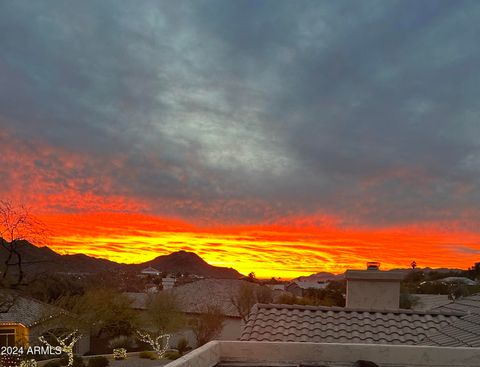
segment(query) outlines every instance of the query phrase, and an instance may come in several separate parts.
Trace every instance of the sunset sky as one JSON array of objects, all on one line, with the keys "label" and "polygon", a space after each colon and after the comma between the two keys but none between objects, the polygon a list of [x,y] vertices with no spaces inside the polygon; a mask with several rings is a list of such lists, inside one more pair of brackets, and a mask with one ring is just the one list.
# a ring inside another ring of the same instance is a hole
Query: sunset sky
[{"label": "sunset sky", "polygon": [[480,1],[451,1],[342,1],[249,1],[46,1],[0,1],[0,198],[26,204],[49,227],[48,245],[60,253],[82,253],[121,262],[140,262],[181,249],[195,252],[214,265],[233,267],[243,273],[255,272],[257,276],[290,278],[322,271],[341,272],[348,268],[364,268],[367,260],[381,261],[383,269],[408,266],[413,259],[421,266],[467,268],[480,259]]}]

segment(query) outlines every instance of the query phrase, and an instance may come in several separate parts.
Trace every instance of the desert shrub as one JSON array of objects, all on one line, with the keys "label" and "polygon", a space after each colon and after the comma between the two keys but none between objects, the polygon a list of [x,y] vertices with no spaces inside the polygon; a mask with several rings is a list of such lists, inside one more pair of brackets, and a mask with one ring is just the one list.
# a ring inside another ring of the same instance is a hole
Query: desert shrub
[{"label": "desert shrub", "polygon": [[183,355],[189,348],[189,344],[186,338],[184,337],[182,337],[182,338],[178,340],[177,346],[176,348],[180,354],[181,355]]},{"label": "desert shrub", "polygon": [[181,356],[179,352],[177,351],[171,351],[173,350],[165,352],[164,357],[165,358],[170,360],[174,360],[180,357]]},{"label": "desert shrub", "polygon": [[109,347],[113,349],[119,348],[123,348],[127,349],[133,346],[133,339],[130,337],[125,335],[121,335],[114,338],[110,339],[109,343]]},{"label": "desert shrub", "polygon": [[109,365],[109,361],[106,357],[102,356],[96,356],[98,357],[93,357],[88,360],[88,367],[105,367]]},{"label": "desert shrub", "polygon": [[140,358],[149,359],[153,360],[157,358],[155,353],[151,351],[143,351],[139,353],[139,356]]}]

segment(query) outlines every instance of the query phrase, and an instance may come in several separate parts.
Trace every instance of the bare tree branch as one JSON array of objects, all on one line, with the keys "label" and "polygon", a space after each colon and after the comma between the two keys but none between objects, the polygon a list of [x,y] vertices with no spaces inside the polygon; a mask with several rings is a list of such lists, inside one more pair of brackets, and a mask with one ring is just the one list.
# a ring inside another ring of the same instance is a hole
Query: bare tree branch
[{"label": "bare tree branch", "polygon": [[14,205],[11,201],[0,200],[0,244],[2,248],[8,251],[8,255],[4,263],[5,267],[1,277],[2,283],[5,283],[9,274],[15,269],[17,270],[16,279],[11,286],[18,287],[24,281],[25,275],[23,268],[23,259],[19,247],[22,241],[28,241],[38,245],[45,237],[46,229],[42,222],[35,218],[27,207],[23,205]]}]

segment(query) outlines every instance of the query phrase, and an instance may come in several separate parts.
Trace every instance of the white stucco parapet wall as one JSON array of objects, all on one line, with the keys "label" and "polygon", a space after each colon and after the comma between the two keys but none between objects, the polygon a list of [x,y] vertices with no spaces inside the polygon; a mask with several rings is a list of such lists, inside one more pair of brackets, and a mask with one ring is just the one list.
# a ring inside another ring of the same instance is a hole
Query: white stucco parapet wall
[{"label": "white stucco parapet wall", "polygon": [[382,366],[427,367],[480,367],[480,348],[452,348],[421,346],[411,346],[364,344],[309,343],[255,342],[225,341],[213,341],[166,365],[170,367],[212,367],[221,362],[275,363],[312,363],[316,362],[331,363],[353,363],[360,359],[372,361]]}]

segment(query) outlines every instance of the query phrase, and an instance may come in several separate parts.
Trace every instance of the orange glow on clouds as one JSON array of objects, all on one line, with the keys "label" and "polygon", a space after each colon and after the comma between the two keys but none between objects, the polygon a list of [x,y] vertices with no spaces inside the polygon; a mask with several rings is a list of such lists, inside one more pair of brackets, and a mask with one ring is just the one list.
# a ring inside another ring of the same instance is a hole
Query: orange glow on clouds
[{"label": "orange glow on clouds", "polygon": [[291,227],[267,225],[263,226],[235,227],[218,229],[196,227],[182,221],[142,215],[97,213],[98,214],[45,215],[41,218],[52,231],[51,247],[61,253],[80,253],[126,263],[138,263],[179,250],[194,251],[212,265],[232,267],[244,274],[254,271],[259,278],[274,277],[291,278],[321,271],[342,272],[348,268],[364,268],[366,261],[380,260],[383,269],[408,266],[413,259],[422,267],[453,267],[466,268],[472,265],[480,249],[477,235],[466,233],[447,233],[434,229],[423,230],[408,228],[373,230],[342,230],[334,227],[320,229],[296,230]]},{"label": "orange glow on clouds", "polygon": [[[413,259],[422,267],[454,267],[465,268],[480,260],[480,235],[474,230],[468,230],[460,223],[434,223],[428,226],[423,225],[377,229],[368,227],[342,226],[348,220],[327,215],[285,215],[283,219],[263,201],[252,199],[209,200],[207,204],[188,198],[140,198],[125,190],[105,172],[110,172],[113,177],[122,167],[124,157],[115,157],[109,160],[37,143],[31,144],[16,140],[0,130],[0,174],[2,178],[0,198],[27,204],[47,225],[51,235],[47,244],[60,253],[80,253],[127,263],[140,263],[181,249],[195,252],[212,265],[232,267],[244,274],[254,271],[258,277],[274,277],[290,278],[322,271],[341,272],[348,268],[364,268],[366,261],[376,260],[382,262],[382,268],[408,267]],[[244,207],[248,213],[261,212],[270,222],[246,226],[226,224],[216,218],[220,208],[234,209]],[[166,217],[186,209],[194,209],[203,222],[190,222]],[[134,213],[158,213],[151,205],[163,210],[164,215],[147,215]],[[158,162],[158,170],[167,169]]]}]

